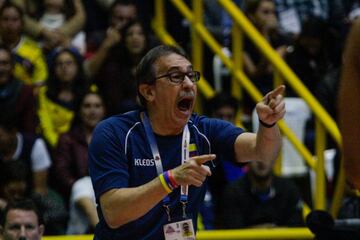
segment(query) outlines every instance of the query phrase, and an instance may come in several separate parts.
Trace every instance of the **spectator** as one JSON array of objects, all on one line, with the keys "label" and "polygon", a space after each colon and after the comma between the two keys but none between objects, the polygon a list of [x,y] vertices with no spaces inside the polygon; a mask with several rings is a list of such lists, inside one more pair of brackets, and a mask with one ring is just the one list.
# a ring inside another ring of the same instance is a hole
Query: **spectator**
[{"label": "spectator", "polygon": [[[226,13],[226,11],[224,10],[218,10],[222,8],[221,7],[217,1],[207,0],[204,1],[204,23],[209,31],[215,38],[217,41],[224,45],[225,45],[224,39],[227,38],[231,30],[226,28],[227,27],[224,23],[223,21],[223,17]],[[229,24],[227,25],[231,25],[232,23],[229,16]],[[221,11],[221,14],[219,14],[219,11]]]},{"label": "spectator", "polygon": [[0,29],[1,41],[9,48],[10,48],[15,56],[14,76],[25,83],[38,87],[44,84],[48,74],[46,64],[42,52],[37,43],[27,36],[22,33],[24,23],[22,10],[14,4],[9,3],[5,3],[0,10]]},{"label": "spectator", "polygon": [[1,230],[4,240],[14,240],[21,239],[36,240],[40,240],[44,232],[45,227],[42,221],[41,214],[34,203],[34,202],[28,199],[24,199],[10,203],[5,209],[4,216],[1,222]]},{"label": "spectator", "polygon": [[77,0],[77,1],[62,0],[58,1],[46,0],[42,0],[40,7],[39,5],[40,10],[38,14],[39,16],[39,22],[42,27],[58,35],[58,40],[50,39],[43,39],[42,44],[43,49],[45,52],[49,52],[57,47],[75,47],[82,55],[85,54],[86,47],[85,38],[85,33],[79,29],[73,36],[68,36],[62,33],[59,29],[67,23],[76,13],[76,12],[80,12],[85,15],[81,1]]},{"label": "spectator", "polygon": [[81,31],[84,25],[86,19],[86,15],[81,0],[75,0],[71,1],[67,0],[61,0],[66,2],[66,4],[71,3],[74,8],[71,10],[71,14],[68,15],[65,23],[54,30],[43,26],[41,24],[38,20],[39,16],[39,11],[42,7],[41,5],[42,1],[32,0],[10,0],[15,4],[24,12],[24,31],[31,36],[36,39],[42,39],[48,42],[53,46],[57,45],[65,38],[73,38],[77,33]]},{"label": "spectator", "polygon": [[344,1],[343,2],[343,7],[345,12],[347,16],[347,20],[352,24],[358,18],[360,14],[360,2],[356,0],[346,0]]},{"label": "spectator", "polygon": [[99,219],[97,214],[95,196],[91,180],[89,176],[86,176],[79,179],[73,184],[71,193],[70,202],[70,217],[67,230],[67,234],[78,234],[93,233],[96,225],[98,223]]},{"label": "spectator", "polygon": [[[275,5],[273,0],[250,0],[245,3],[245,12],[246,14],[261,34],[278,53],[282,58],[285,54],[287,45],[287,38],[279,32],[278,20],[275,14]],[[269,92],[273,87],[273,68],[266,58],[260,52],[248,39],[245,39],[244,52],[244,69],[252,81],[262,94]],[[250,113],[255,104],[248,104],[252,102],[247,95],[244,101],[245,105],[245,113]]]},{"label": "spectator", "polygon": [[[77,180],[88,175],[88,158],[87,153],[88,149],[88,145],[91,139],[93,130],[97,123],[105,117],[105,108],[103,100],[100,94],[94,89],[87,92],[80,101],[80,105],[75,112],[76,114],[72,124],[72,128],[60,136],[58,144],[54,152],[54,174],[53,179],[56,179],[55,183],[58,187],[59,191],[64,196],[67,202],[73,184]],[[92,88],[96,88],[93,84]]]},{"label": "spectator", "polygon": [[[321,80],[321,79],[330,69],[330,62],[328,56],[327,39],[327,29],[326,24],[323,20],[316,18],[312,18],[304,23],[303,30],[300,35],[296,40],[294,46],[289,48],[287,53],[285,59],[289,66],[301,80],[308,89],[314,94],[317,86]],[[288,96],[296,96],[295,92],[289,90]]]},{"label": "spectator", "polygon": [[[205,201],[200,211],[202,215],[203,222],[206,221],[211,222],[214,228],[218,228],[222,226],[221,219],[221,204],[223,197],[224,187],[228,184],[236,180],[240,177],[244,175],[248,168],[242,164],[238,164],[233,161],[233,159],[221,159],[221,161],[216,161],[217,165],[208,182],[209,189],[205,198]],[[211,117],[227,121],[235,125],[237,112],[238,112],[239,104],[237,100],[231,96],[225,93],[218,93],[208,102],[207,109],[207,114]],[[209,214],[213,210],[213,219],[206,219]],[[213,208],[209,208],[208,205],[213,206]],[[221,156],[218,157],[220,160]],[[204,222],[205,227],[206,229],[206,225]]]},{"label": "spectator", "polygon": [[272,170],[273,164],[266,162],[261,162],[251,161],[249,171],[245,176],[230,184],[225,190],[222,209],[224,228],[236,228],[253,227],[298,226],[303,225],[302,214],[302,202],[295,185],[289,180],[273,175]]},{"label": "spectator", "polygon": [[10,50],[2,44],[0,44],[0,111],[4,114],[15,114],[15,124],[17,128],[20,132],[26,133],[30,133],[35,134],[36,127],[38,123],[35,106],[35,98],[33,95],[33,91],[31,87],[18,80],[13,76],[14,60]]},{"label": "spectator", "polygon": [[26,198],[32,199],[41,211],[42,217],[47,227],[45,233],[47,235],[56,235],[65,233],[67,214],[64,203],[61,201],[61,197],[56,192],[49,190],[47,195],[41,195],[35,192],[31,192],[30,186],[27,182],[27,167],[22,161],[12,161],[1,164],[0,174],[0,198],[1,204],[0,209],[4,210],[8,203]]},{"label": "spectator", "polygon": [[[236,117],[238,112],[239,104],[237,100],[233,97],[225,93],[218,93],[209,101],[208,108],[209,115],[214,118],[216,118],[227,121],[235,125],[236,125]],[[232,182],[244,175],[247,170],[247,168],[235,164],[233,160],[229,159],[225,159],[219,162],[221,168],[223,172],[223,176],[226,183]],[[215,180],[214,183],[217,184],[222,181]]]},{"label": "spectator", "polygon": [[339,218],[360,218],[360,177],[359,173],[360,169],[359,152],[359,145],[360,125],[358,124],[360,120],[360,73],[359,69],[360,63],[359,59],[360,47],[358,42],[360,37],[360,19],[357,19],[354,23],[349,34],[344,53],[344,59],[340,83],[338,112],[340,129],[343,137],[343,155],[346,181],[347,183],[348,196],[344,202]]},{"label": "spectator", "polygon": [[14,117],[10,114],[2,114],[0,118],[0,162],[4,163],[9,161],[22,160],[26,166],[29,172],[28,177],[28,183],[32,190],[40,194],[45,195],[47,194],[47,182],[48,170],[51,164],[51,160],[45,144],[42,138],[33,135],[23,134],[18,131],[15,125]]},{"label": "spectator", "polygon": [[275,0],[276,10],[277,14],[279,18],[280,25],[283,30],[296,36],[297,36],[301,33],[304,22],[311,18],[318,18],[333,25],[337,27],[344,27],[343,25],[345,21],[346,13],[344,6],[346,1],[340,0],[279,0]]},{"label": "spectator", "polygon": [[48,144],[52,147],[56,146],[60,134],[66,132],[70,129],[71,122],[74,116],[74,109],[78,104],[80,95],[82,96],[86,88],[87,82],[83,74],[82,65],[82,58],[76,49],[70,48],[56,49],[49,57],[49,78],[47,81],[47,85],[41,88],[38,95],[39,106],[38,113],[40,121],[40,127],[43,135]]},{"label": "spectator", "polygon": [[138,108],[136,96],[137,95],[136,82],[134,77],[135,69],[141,58],[147,51],[151,45],[149,41],[149,35],[146,31],[143,24],[137,20],[128,22],[126,26],[123,27],[121,34],[123,37],[123,41],[112,48],[99,72],[95,77],[95,81],[98,85],[100,89],[106,97],[105,102],[108,113],[109,116]]},{"label": "spectator", "polygon": [[8,203],[17,200],[21,199],[27,196],[31,195],[30,185],[27,181],[29,173],[27,166],[21,161],[10,161],[6,162],[0,162],[1,169],[0,170],[0,212],[2,213]]},{"label": "spectator", "polygon": [[108,55],[109,52],[112,53],[111,49],[115,45],[120,42],[123,37],[121,34],[122,29],[128,22],[137,18],[137,8],[135,4],[131,1],[127,0],[115,0],[109,10],[109,26],[106,31],[106,33],[102,32],[95,32],[87,37],[88,41],[88,55],[91,55],[88,59],[84,64],[85,74],[90,78],[97,74],[100,68],[103,64]]}]

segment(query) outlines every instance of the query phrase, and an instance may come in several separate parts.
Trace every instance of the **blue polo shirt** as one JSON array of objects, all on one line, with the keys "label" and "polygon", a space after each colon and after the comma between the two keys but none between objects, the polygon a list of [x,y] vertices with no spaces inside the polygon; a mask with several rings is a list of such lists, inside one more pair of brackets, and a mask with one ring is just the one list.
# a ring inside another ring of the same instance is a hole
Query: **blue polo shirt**
[{"label": "blue polo shirt", "polygon": [[[111,189],[118,188],[136,187],[147,183],[157,177],[157,172],[153,157],[140,116],[140,111],[133,111],[124,114],[111,117],[98,124],[94,131],[89,148],[89,169],[98,205],[99,222],[95,230],[95,239],[107,240],[120,239],[164,239],[163,226],[168,223],[166,213],[161,202],[140,218],[116,229],[111,229],[105,222],[99,203],[99,199],[102,194]],[[190,134],[190,156],[214,153],[221,158],[234,159],[234,144],[236,137],[244,131],[225,121],[210,118],[193,114],[188,123]],[[175,168],[181,164],[181,154],[182,134],[174,136],[160,136],[155,134],[156,140],[162,161],[164,171]],[[195,228],[198,209],[203,200],[205,193],[205,184],[201,187],[190,186],[186,212],[192,218]],[[180,187],[169,194],[170,200],[171,217],[180,219],[182,215],[182,206],[180,202]]]}]

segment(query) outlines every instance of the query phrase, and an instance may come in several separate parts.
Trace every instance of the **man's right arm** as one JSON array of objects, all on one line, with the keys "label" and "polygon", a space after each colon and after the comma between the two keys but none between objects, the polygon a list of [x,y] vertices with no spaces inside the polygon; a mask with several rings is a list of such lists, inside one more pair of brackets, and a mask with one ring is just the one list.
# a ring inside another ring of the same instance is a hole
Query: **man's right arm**
[{"label": "man's right arm", "polygon": [[[112,228],[117,228],[123,225],[139,218],[143,216],[164,198],[168,194],[164,188],[158,176],[155,179],[143,185],[136,187],[111,189],[100,196],[100,204],[106,223]],[[211,175],[210,170],[202,164],[215,158],[215,154],[211,154],[207,155],[202,155],[191,158],[185,163],[171,170],[178,185],[192,185],[200,187],[205,180],[207,176]]]},{"label": "man's right arm", "polygon": [[106,223],[112,228],[117,228],[127,223],[137,219],[144,215],[164,198],[167,194],[161,183],[158,177],[143,185],[137,187],[129,188],[112,189],[104,193],[100,198],[100,204]]},{"label": "man's right arm", "polygon": [[[129,174],[128,169],[128,161],[123,150],[123,146],[116,132],[110,124],[102,122],[96,128],[93,134],[93,138],[89,148],[89,166],[90,174],[96,195],[99,201],[104,218],[108,226],[112,228],[116,228],[142,217],[164,198],[168,194],[158,176],[152,180],[139,186],[133,187],[128,185]],[[203,155],[191,158],[183,164],[173,169],[172,174],[177,185],[188,185],[201,186],[206,177],[211,174],[210,170],[201,164],[216,158],[213,153],[208,155]]]}]

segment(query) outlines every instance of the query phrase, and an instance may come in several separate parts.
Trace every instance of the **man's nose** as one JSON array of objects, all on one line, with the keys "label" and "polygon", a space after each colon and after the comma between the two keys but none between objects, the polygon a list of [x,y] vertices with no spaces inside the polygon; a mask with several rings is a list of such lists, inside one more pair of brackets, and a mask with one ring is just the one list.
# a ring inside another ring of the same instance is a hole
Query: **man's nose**
[{"label": "man's nose", "polygon": [[18,240],[26,240],[27,239],[26,236],[26,230],[25,226],[21,226],[20,232],[20,236]]},{"label": "man's nose", "polygon": [[183,80],[182,85],[188,87],[192,87],[195,83],[186,75],[185,74],[184,81]]}]

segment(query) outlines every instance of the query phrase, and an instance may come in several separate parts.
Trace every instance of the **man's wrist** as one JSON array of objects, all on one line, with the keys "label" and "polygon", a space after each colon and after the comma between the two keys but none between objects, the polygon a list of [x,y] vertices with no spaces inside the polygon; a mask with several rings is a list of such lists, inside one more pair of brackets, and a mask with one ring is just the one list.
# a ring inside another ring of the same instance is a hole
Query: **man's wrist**
[{"label": "man's wrist", "polygon": [[271,128],[275,126],[276,124],[276,122],[272,123],[273,124],[268,124],[263,121],[259,118],[259,120],[260,124],[266,128]]},{"label": "man's wrist", "polygon": [[158,176],[160,180],[161,184],[166,192],[169,193],[171,193],[173,189],[171,188],[167,182],[163,173]]},{"label": "man's wrist", "polygon": [[171,170],[167,170],[169,171],[164,172],[158,176],[162,185],[166,192],[170,193],[176,188],[179,186],[176,182],[174,178]]}]

